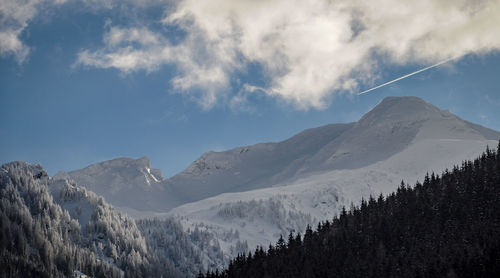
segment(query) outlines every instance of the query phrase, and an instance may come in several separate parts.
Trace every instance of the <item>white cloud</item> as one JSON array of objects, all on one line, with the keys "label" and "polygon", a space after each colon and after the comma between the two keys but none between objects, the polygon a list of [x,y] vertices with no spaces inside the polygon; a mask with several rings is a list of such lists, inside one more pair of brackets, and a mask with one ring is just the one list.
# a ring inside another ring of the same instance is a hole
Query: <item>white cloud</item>
[{"label": "white cloud", "polygon": [[112,27],[105,36],[103,49],[95,51],[84,50],[79,55],[78,64],[106,68],[116,68],[126,73],[140,70],[153,71],[165,64],[176,64],[180,73],[173,81],[173,86],[189,95],[194,92],[204,107],[208,108],[221,99],[231,104],[243,103],[242,94],[238,93],[231,98],[228,94],[233,74],[244,69],[248,63],[256,63],[262,66],[270,80],[268,87],[261,89],[261,93],[281,98],[303,109],[324,107],[329,97],[345,92],[355,92],[378,77],[380,58],[386,63],[405,64],[410,62],[428,65],[452,57],[472,53],[479,54],[500,49],[500,1],[454,0],[422,0],[418,1],[386,0],[373,1],[359,0],[342,1],[332,0],[301,1],[297,0],[214,0],[209,1],[185,0],[179,2],[174,12],[168,12],[162,23],[169,25],[177,25],[187,33],[186,38],[178,44],[171,44],[168,39],[147,29]]},{"label": "white cloud", "polygon": [[109,9],[129,4],[133,6],[147,6],[153,4],[166,2],[168,0],[130,0],[126,1],[120,0],[0,0],[0,57],[13,56],[21,65],[29,55],[31,48],[24,43],[20,39],[21,34],[30,23],[40,12],[40,10],[53,8],[56,6],[71,2],[77,5],[83,5],[90,10]]},{"label": "white cloud", "polygon": [[[104,36],[105,49],[95,52],[90,52],[86,50],[78,53],[78,62],[85,65],[103,68],[108,68],[110,67],[117,68],[126,73],[141,70],[152,71],[156,70],[164,63],[170,62],[171,52],[170,48],[165,45],[164,38],[149,31],[143,28],[131,28],[127,29],[112,27]],[[141,47],[131,47],[133,43],[137,44]]]},{"label": "white cloud", "polygon": [[[149,72],[157,70],[162,64],[176,64],[181,74],[176,77],[171,81],[174,88],[181,92],[185,92],[202,106],[207,109],[213,106],[220,97],[222,92],[229,86],[229,79],[228,75],[231,67],[227,65],[233,60],[214,55],[217,51],[199,41],[198,36],[192,36],[179,45],[172,45],[167,39],[144,28],[126,28],[112,27],[105,33],[103,41],[105,46],[100,50],[93,52],[84,50],[79,53],[75,66],[81,65],[102,68],[116,68],[125,73],[129,73],[141,70]],[[204,56],[205,52],[210,54]],[[203,45],[202,49],[198,45]],[[197,93],[194,89],[199,89]]]},{"label": "white cloud", "polygon": [[22,43],[19,37],[21,33],[28,24],[28,21],[34,17],[37,11],[36,6],[41,2],[38,0],[29,0],[25,1],[9,0],[0,1],[0,56],[14,55],[17,61],[21,63],[25,60],[30,50],[26,45]]},{"label": "white cloud", "polygon": [[476,1],[439,1],[433,0],[411,1],[390,0],[374,1],[277,1],[233,1],[229,0],[207,1],[186,0],[181,3],[177,12],[167,17],[166,21],[170,22],[182,18],[193,18],[195,26],[204,31],[207,37],[216,42],[230,40],[230,48],[247,59],[264,65],[273,81],[267,91],[272,95],[277,95],[293,102],[302,108],[313,107],[323,107],[325,98],[336,91],[357,89],[360,81],[370,81],[376,73],[376,62],[372,57],[373,50],[387,55],[391,62],[402,64],[410,61],[428,63],[467,53],[480,53],[500,48],[500,5],[498,1],[484,1],[480,4]]}]

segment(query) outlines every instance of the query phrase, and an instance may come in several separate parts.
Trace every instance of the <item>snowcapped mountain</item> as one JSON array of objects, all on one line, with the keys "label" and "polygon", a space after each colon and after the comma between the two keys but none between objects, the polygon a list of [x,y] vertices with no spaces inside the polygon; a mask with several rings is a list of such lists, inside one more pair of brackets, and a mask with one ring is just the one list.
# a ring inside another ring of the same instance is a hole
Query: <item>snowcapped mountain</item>
[{"label": "snowcapped mountain", "polygon": [[331,218],[344,206],[348,206],[372,195],[386,194],[396,189],[402,179],[412,184],[429,172],[435,171],[439,172],[479,155],[488,146],[495,147],[500,136],[499,132],[463,120],[448,111],[444,111],[416,97],[388,97],[355,123],[333,124],[306,130],[282,142],[257,144],[221,152],[207,152],[180,173],[165,180],[158,171],[152,170],[146,157],[136,160],[122,158],[93,165],[81,170],[58,174],[70,178],[100,194],[120,209],[136,217],[167,216],[178,216],[186,231],[200,230],[212,234],[225,253],[226,259],[242,251],[275,241],[280,235],[303,230],[307,224],[314,225],[319,221]]},{"label": "snowcapped mountain", "polygon": [[222,193],[247,191],[256,189],[265,188],[295,176],[309,161],[311,157],[352,127],[354,124],[333,124],[306,130],[284,141],[277,143],[265,143],[242,147],[222,152],[207,152],[194,162],[184,171],[164,181],[165,186],[186,202],[191,202],[214,196]]},{"label": "snowcapped mountain", "polygon": [[186,227],[196,226],[205,226],[219,238],[223,249],[230,253],[235,240],[228,238],[227,234],[232,231],[238,231],[238,241],[246,241],[250,249],[273,242],[282,234],[286,235],[291,231],[302,232],[307,224],[313,225],[321,220],[331,219],[344,206],[348,207],[371,195],[387,194],[395,190],[402,180],[411,183],[423,178],[426,173],[434,171],[441,172],[466,159],[473,158],[484,150],[488,144],[492,147],[496,146],[500,133],[465,121],[416,97],[390,98],[385,99],[356,123],[346,125],[346,129],[300,161],[300,165],[281,179],[279,174],[273,176],[274,180],[265,188],[240,192],[230,192],[183,205],[173,209],[170,214],[183,216],[183,222]]},{"label": "snowcapped mountain", "polygon": [[[215,234],[224,250],[230,253],[231,248],[238,241],[246,242],[251,251],[258,245],[265,245],[274,242],[281,235],[286,235],[290,232],[303,232],[306,225],[315,225],[320,221],[330,219],[344,206],[348,208],[352,204],[356,204],[363,198],[368,199],[370,195],[387,194],[395,190],[402,180],[411,184],[423,178],[427,172],[437,171],[439,173],[461,162],[464,158],[473,158],[484,150],[487,144],[493,148],[498,141],[490,140],[425,139],[411,144],[412,145],[388,159],[357,169],[344,169],[320,172],[290,182],[277,184],[270,188],[234,193],[227,193],[177,207],[172,210],[170,214],[182,216],[182,222],[186,227],[203,226]],[[227,239],[227,233],[238,231],[239,237],[234,239]]]},{"label": "snowcapped mountain", "polygon": [[[175,207],[230,192],[243,192],[271,187],[278,184],[289,183],[308,176],[338,170],[359,169],[388,159],[395,155],[424,140],[447,140],[478,141],[497,140],[500,136],[498,132],[467,122],[416,97],[388,97],[355,123],[341,124],[333,124],[306,130],[284,141],[276,143],[263,143],[220,152],[207,152],[180,173],[168,179],[164,179],[159,170],[151,168],[149,159],[145,157],[140,159],[120,158],[92,165],[81,170],[58,174],[59,177],[69,177],[100,195],[104,196],[106,200],[125,211],[140,213],[166,212]],[[467,149],[457,151],[456,155],[461,159],[470,158],[459,154],[467,154]],[[450,162],[448,155],[436,160]],[[433,152],[433,147],[426,150]]]},{"label": "snowcapped mountain", "polygon": [[156,194],[147,194],[152,192],[162,191],[161,183],[164,179],[160,170],[151,168],[150,161],[146,156],[138,159],[124,158],[118,158],[91,165],[83,169],[74,171],[68,173],[60,172],[54,178],[59,179],[70,178],[80,184],[99,195],[104,196],[107,201],[117,207],[127,206],[133,203],[139,210],[150,209],[151,205],[162,206],[163,200],[155,198]]}]

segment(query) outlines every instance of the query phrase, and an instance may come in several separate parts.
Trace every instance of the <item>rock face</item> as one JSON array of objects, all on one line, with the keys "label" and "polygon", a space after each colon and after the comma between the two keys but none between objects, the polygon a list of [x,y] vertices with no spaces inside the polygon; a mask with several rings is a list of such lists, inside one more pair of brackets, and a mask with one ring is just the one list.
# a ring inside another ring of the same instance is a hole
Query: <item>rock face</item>
[{"label": "rock face", "polygon": [[[205,153],[182,172],[168,179],[163,179],[159,170],[151,169],[147,158],[136,159],[121,158],[92,165],[84,169],[58,175],[66,175],[97,193],[116,206],[141,211],[150,211],[165,212],[180,205],[197,201],[224,193],[234,193],[269,188],[275,185],[291,183],[304,178],[339,170],[352,170],[364,168],[389,159],[418,143],[433,141],[435,146],[449,142],[483,142],[500,139],[500,133],[463,120],[447,111],[442,110],[416,97],[388,97],[355,123],[333,124],[306,130],[284,141],[275,143],[264,143],[232,149],[227,151]],[[442,157],[443,162],[448,162],[450,157]],[[465,156],[468,150],[462,150]],[[460,156],[459,152],[452,156]]]}]

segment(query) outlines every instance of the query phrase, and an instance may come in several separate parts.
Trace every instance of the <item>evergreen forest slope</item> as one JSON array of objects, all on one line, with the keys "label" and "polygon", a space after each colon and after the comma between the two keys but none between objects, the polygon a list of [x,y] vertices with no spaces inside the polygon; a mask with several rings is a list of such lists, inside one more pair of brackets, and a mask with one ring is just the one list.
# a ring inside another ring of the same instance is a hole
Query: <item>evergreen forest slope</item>
[{"label": "evergreen forest slope", "polygon": [[208,233],[200,231],[195,234],[186,234],[177,220],[169,218],[161,220],[155,219],[136,221],[118,212],[101,197],[69,180],[50,178],[41,166],[20,162],[11,162],[0,167],[0,277],[71,277],[85,274],[94,277],[188,277],[196,275],[199,269],[209,269],[220,264],[221,252],[217,245],[212,245],[213,240]]},{"label": "evergreen forest slope", "polygon": [[254,253],[240,255],[232,261],[227,269],[220,272],[210,272],[205,275],[200,273],[199,277],[464,277],[497,277],[500,273],[500,143],[497,151],[487,150],[478,158],[473,161],[467,161],[440,175],[433,174],[425,176],[423,182],[410,186],[403,182],[396,192],[389,195],[362,201],[360,206],[345,210],[331,221],[321,222],[314,232],[309,226],[303,236],[290,234],[287,241],[280,238],[276,245],[270,245],[266,251],[259,246]]}]

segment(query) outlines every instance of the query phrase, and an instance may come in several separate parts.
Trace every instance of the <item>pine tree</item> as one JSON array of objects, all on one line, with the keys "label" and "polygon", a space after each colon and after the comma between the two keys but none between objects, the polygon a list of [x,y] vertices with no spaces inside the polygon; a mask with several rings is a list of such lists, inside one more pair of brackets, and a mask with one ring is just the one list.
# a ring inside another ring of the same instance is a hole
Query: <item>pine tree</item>
[{"label": "pine tree", "polygon": [[497,277],[500,272],[500,171],[500,144],[496,152],[487,149],[485,153],[473,162],[466,161],[451,171],[446,170],[440,176],[433,173],[425,175],[423,184],[418,183],[412,187],[402,182],[397,191],[385,197],[381,195],[376,200],[371,197],[367,202],[363,200],[359,207],[354,207],[348,212],[343,208],[339,217],[335,217],[331,222],[320,223],[314,232],[309,225],[303,238],[294,238],[290,232],[286,246],[281,236],[274,250],[272,244],[264,254],[259,247],[255,256],[249,256],[244,260],[235,259],[230,265],[229,270],[221,272],[215,277]]}]

